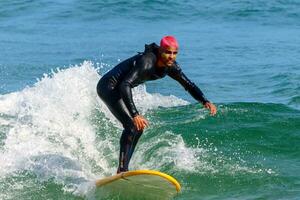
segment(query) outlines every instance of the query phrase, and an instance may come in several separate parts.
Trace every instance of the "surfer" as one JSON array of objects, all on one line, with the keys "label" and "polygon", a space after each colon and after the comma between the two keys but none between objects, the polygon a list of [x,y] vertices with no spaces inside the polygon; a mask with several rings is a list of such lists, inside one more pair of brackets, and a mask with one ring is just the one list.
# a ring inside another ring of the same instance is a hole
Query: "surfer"
[{"label": "surfer", "polygon": [[120,139],[120,145],[119,164],[117,173],[128,171],[128,166],[136,145],[145,128],[149,126],[148,121],[141,115],[139,113],[133,101],[131,89],[147,81],[163,78],[167,75],[180,83],[190,94],[194,98],[198,101],[203,104],[204,107],[210,110],[211,115],[215,115],[217,111],[216,106],[207,99],[199,88],[191,81],[185,75],[176,61],[176,57],[179,50],[179,46],[177,40],[172,36],[164,36],[160,42],[160,46],[154,43],[146,45],[144,52],[140,53],[121,62],[103,76],[97,84],[97,92],[99,96],[105,103],[114,116],[122,123],[124,129]]}]

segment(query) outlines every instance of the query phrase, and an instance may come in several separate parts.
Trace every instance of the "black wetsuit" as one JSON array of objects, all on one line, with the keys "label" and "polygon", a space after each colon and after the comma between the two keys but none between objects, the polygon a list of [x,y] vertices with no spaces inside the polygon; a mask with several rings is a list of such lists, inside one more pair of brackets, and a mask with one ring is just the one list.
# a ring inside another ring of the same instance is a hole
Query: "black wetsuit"
[{"label": "black wetsuit", "polygon": [[186,77],[176,62],[174,62],[173,66],[157,67],[156,64],[157,63],[158,47],[155,43],[149,45],[145,45],[145,51],[134,56],[120,63],[102,77],[97,86],[97,92],[100,98],[105,102],[109,109],[122,124],[124,128],[120,141],[120,149],[119,166],[118,171],[120,172],[128,170],[128,165],[135,147],[143,131],[137,131],[134,125],[132,118],[139,114],[133,101],[131,89],[147,81],[159,79],[164,77],[167,75],[179,82],[195,99],[204,104],[208,101],[198,87]]}]

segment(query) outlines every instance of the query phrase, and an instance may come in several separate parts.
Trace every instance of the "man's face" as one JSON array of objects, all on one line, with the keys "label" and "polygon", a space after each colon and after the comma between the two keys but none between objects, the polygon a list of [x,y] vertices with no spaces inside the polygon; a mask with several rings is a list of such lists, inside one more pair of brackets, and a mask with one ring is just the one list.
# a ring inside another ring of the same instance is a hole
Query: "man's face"
[{"label": "man's face", "polygon": [[165,48],[161,48],[161,61],[167,66],[172,66],[176,59],[177,53],[178,53],[178,49],[173,47],[169,47]]}]

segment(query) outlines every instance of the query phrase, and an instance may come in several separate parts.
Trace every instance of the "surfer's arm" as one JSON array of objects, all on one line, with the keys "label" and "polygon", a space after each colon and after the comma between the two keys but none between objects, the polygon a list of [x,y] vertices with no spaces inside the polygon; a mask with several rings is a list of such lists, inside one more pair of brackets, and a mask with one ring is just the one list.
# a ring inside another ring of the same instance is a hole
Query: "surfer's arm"
[{"label": "surfer's arm", "polygon": [[[139,115],[139,114],[135,105],[133,101],[132,92],[131,90],[133,87],[130,80],[132,79],[127,79],[129,80],[124,80],[120,85],[120,93],[123,100],[130,113],[132,117]],[[132,78],[134,77],[136,72],[134,72],[130,78]]]},{"label": "surfer's arm", "polygon": [[142,82],[143,78],[147,72],[147,70],[151,67],[151,63],[148,57],[143,56],[142,58],[137,60],[130,72],[129,72],[121,83],[120,86],[120,93],[123,100],[130,113],[133,118],[139,115],[139,113],[134,103],[132,95],[132,89],[136,84],[137,83]]},{"label": "surfer's arm", "polygon": [[200,102],[204,105],[209,102],[199,87],[198,87],[190,80],[188,78],[182,71],[180,67],[176,64],[175,65],[169,73],[168,75],[175,80],[181,84],[190,94],[194,99]]},{"label": "surfer's arm", "polygon": [[207,100],[203,93],[193,82],[188,79],[186,75],[185,75],[177,64],[176,62],[175,65],[169,73],[169,76],[180,83],[191,95],[195,99],[203,104],[205,108],[209,109],[211,115],[215,115],[217,113],[217,109],[215,105]]}]

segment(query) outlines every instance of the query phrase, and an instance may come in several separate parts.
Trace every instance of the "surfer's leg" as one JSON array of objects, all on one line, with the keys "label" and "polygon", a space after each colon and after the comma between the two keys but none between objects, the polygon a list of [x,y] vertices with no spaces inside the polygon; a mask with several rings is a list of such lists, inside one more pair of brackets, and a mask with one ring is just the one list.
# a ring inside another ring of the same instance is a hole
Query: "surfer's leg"
[{"label": "surfer's leg", "polygon": [[132,155],[135,149],[137,143],[139,139],[142,134],[142,131],[138,131],[132,132],[127,129],[124,129],[120,140],[120,150],[119,163],[118,172],[128,171],[129,162],[130,162]]},{"label": "surfer's leg", "polygon": [[119,163],[118,172],[128,171],[129,162],[130,162],[133,153],[135,149],[135,147],[139,139],[142,134],[142,131],[137,131],[136,127],[134,125],[133,121],[125,104],[123,100],[119,99],[110,109],[112,112],[116,117],[122,124],[124,128],[120,140],[120,146]]},{"label": "surfer's leg", "polygon": [[118,90],[112,89],[111,90],[106,87],[108,84],[104,80],[102,84],[101,80],[100,80],[97,86],[97,91],[98,95],[103,101],[107,106],[112,113],[122,124],[125,130],[126,129],[132,129],[132,127],[134,127],[132,118],[127,108],[120,95]]},{"label": "surfer's leg", "polygon": [[99,88],[97,91],[99,96],[105,103],[114,116],[121,122],[124,128],[120,140],[120,146],[119,163],[118,172],[128,171],[128,166],[136,145],[142,133],[142,131],[137,131],[135,127],[131,116],[124,102],[117,91],[113,90],[109,91],[105,89],[101,89],[101,87],[97,87]]},{"label": "surfer's leg", "polygon": [[[128,157],[129,161],[128,162],[129,165],[129,162],[131,159],[133,153],[135,149],[137,143],[143,132],[144,131],[138,131],[134,132],[134,134],[132,138],[131,144],[131,146],[129,150]],[[131,141],[131,138],[129,138],[130,139]]]},{"label": "surfer's leg", "polygon": [[142,133],[142,131],[137,131],[127,108],[124,103],[122,99],[119,99],[113,106],[109,106],[111,111],[122,124],[124,128],[120,140],[120,147],[119,162],[118,173],[121,172],[128,171],[129,162],[130,162],[133,153],[135,149],[135,147]]}]

